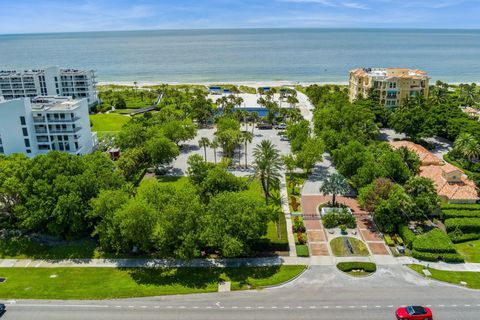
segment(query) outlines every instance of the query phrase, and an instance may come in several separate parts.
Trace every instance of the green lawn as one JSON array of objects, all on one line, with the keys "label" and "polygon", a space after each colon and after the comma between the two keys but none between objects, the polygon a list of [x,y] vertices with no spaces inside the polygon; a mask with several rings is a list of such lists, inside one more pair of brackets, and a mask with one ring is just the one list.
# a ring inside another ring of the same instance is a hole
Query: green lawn
[{"label": "green lawn", "polygon": [[[349,237],[337,237],[330,242],[330,244],[332,251],[335,256],[368,256],[369,252],[366,246],[362,241],[355,238]],[[352,255],[348,250],[344,243],[344,238],[348,238],[353,248],[354,254]]]},{"label": "green lawn", "polygon": [[193,293],[216,292],[219,280],[232,281],[232,290],[238,290],[280,284],[291,279],[299,274],[304,270],[306,266],[273,266],[269,267],[219,268],[184,268],[150,269],[143,268],[129,269],[105,268],[4,268],[0,269],[0,276],[8,279],[0,285],[0,298],[5,299],[107,299],[137,297]]},{"label": "green lawn", "polygon": [[111,113],[109,114],[98,114],[90,115],[90,120],[93,126],[91,131],[98,132],[117,132],[121,130],[122,126],[131,119],[127,116]]},{"label": "green lawn", "polygon": [[[431,268],[428,268],[432,275],[431,278],[442,281],[454,284],[459,285],[461,281],[465,281],[468,288],[476,289],[480,289],[480,273],[476,272],[470,272],[462,271],[464,272],[444,271]],[[410,268],[420,274],[420,275],[424,276],[423,272],[424,266],[415,264],[413,265],[409,265]]]},{"label": "green lawn", "polygon": [[461,243],[455,244],[455,247],[458,253],[459,253],[464,257],[466,262],[476,263],[480,263],[480,240],[474,240],[476,241],[472,241]]},{"label": "green lawn", "polygon": [[309,256],[309,252],[308,247],[307,245],[298,245],[297,243],[296,248],[296,250],[297,256],[302,257],[307,257]]},{"label": "green lawn", "polygon": [[96,251],[96,244],[94,240],[85,240],[65,243],[60,245],[52,246],[33,241],[24,237],[20,237],[7,240],[0,240],[0,258],[7,259],[7,258],[18,259],[65,259],[82,258],[86,259],[99,257],[100,253]]}]

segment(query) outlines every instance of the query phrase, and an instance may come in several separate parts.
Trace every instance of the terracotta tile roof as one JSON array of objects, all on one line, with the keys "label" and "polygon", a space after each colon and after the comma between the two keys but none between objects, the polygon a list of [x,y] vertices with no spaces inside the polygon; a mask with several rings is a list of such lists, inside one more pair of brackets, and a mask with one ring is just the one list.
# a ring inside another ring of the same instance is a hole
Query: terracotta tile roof
[{"label": "terracotta tile roof", "polygon": [[[467,178],[464,174],[462,170],[455,166],[448,163],[445,163],[422,146],[409,141],[394,141],[389,144],[396,149],[401,147],[405,147],[414,152],[419,156],[421,163],[420,172],[420,176],[430,178],[433,182],[439,195],[451,200],[461,201],[462,200],[479,200],[479,195],[475,183]],[[460,181],[456,182],[448,182],[444,174],[450,174],[456,171],[458,171],[460,175]]]},{"label": "terracotta tile roof", "polygon": [[[445,179],[444,174],[445,165],[441,166],[430,165],[428,166],[422,166],[420,170],[420,176],[424,177],[429,178],[433,181],[437,191],[438,195],[445,197],[450,200],[475,200],[479,198],[477,190],[475,184],[463,175],[461,177],[461,182],[450,183]],[[459,170],[453,166],[450,166],[457,170]]]},{"label": "terracotta tile roof", "polygon": [[409,141],[405,141],[403,140],[401,141],[394,141],[390,142],[390,145],[396,149],[398,149],[402,147],[405,147],[411,151],[415,152],[419,157],[422,165],[431,165],[429,164],[442,165],[443,161],[431,153],[425,148],[422,146]]}]

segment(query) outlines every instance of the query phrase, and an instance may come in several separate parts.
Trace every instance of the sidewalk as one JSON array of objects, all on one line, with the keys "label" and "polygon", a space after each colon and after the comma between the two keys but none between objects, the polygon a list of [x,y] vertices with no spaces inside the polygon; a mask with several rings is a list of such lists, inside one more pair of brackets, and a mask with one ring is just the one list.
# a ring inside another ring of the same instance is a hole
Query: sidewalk
[{"label": "sidewalk", "polygon": [[278,257],[256,258],[220,259],[215,260],[197,259],[187,261],[179,260],[157,259],[85,259],[63,260],[41,260],[19,259],[0,259],[0,268],[56,268],[83,267],[124,268],[159,267],[238,267],[256,267],[282,265],[308,265],[312,266],[319,265],[335,265],[339,262],[346,261],[373,262],[380,266],[396,265],[417,264],[440,270],[449,271],[463,271],[480,272],[480,263],[449,264],[441,262],[429,262],[421,261],[408,257],[404,257],[396,258],[391,256],[375,255],[367,257],[334,257],[326,256],[310,257],[306,258],[300,257]]},{"label": "sidewalk", "polygon": [[297,257],[295,242],[292,227],[292,223],[289,205],[288,193],[286,183],[286,176],[283,172],[280,181],[280,194],[282,205],[282,211],[284,212],[286,221],[287,234],[289,246],[289,253],[290,257]]}]

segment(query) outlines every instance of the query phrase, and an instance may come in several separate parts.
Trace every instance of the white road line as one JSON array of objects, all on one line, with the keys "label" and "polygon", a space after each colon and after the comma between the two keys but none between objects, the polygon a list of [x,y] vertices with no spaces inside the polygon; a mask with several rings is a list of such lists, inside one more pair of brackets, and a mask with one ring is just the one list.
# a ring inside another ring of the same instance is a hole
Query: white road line
[{"label": "white road line", "polygon": [[230,308],[234,309],[238,309],[238,307],[237,306],[233,306]]},{"label": "white road line", "polygon": [[251,309],[251,307],[250,306],[246,306],[243,308],[247,309]]},{"label": "white road line", "polygon": [[291,307],[287,306],[282,307],[285,309],[289,309]]},{"label": "white road line", "polygon": [[167,306],[167,309],[172,309],[174,307],[172,306]]},{"label": "white road line", "polygon": [[341,309],[343,307],[341,306],[336,306],[337,309]]},{"label": "white road line", "polygon": [[467,304],[463,305],[466,307],[470,307],[472,305]]},{"label": "white road line", "polygon": [[298,309],[302,309],[304,307],[300,306],[295,307]]},{"label": "white road line", "polygon": [[441,307],[445,307],[444,306],[443,304],[441,304],[437,306]]},{"label": "white road line", "polygon": [[161,307],[158,306],[154,306],[155,309],[159,309]]},{"label": "white road line", "polygon": [[180,309],[185,309],[187,307],[185,306],[179,306]]},{"label": "white road line", "polygon": [[198,306],[194,306],[193,309],[198,309],[199,307]]},{"label": "white road line", "polygon": [[387,308],[393,308],[395,306],[391,305],[388,305]]},{"label": "white road line", "polygon": [[271,308],[273,309],[277,309],[277,306],[272,306]]},{"label": "white road line", "polygon": [[134,306],[128,306],[128,308],[134,308]]},{"label": "white road line", "polygon": [[308,308],[312,309],[316,309],[316,306],[311,306]]},{"label": "white road line", "polygon": [[141,306],[141,308],[146,309],[148,307],[146,306]]},{"label": "white road line", "polygon": [[349,306],[349,308],[355,308],[355,306]]},{"label": "white road line", "polygon": [[368,308],[368,306],[364,306],[366,305],[360,307],[364,308]]},{"label": "white road line", "polygon": [[212,309],[212,307],[211,306],[207,306],[204,308],[208,309]]},{"label": "white road line", "polygon": [[377,306],[379,305],[375,306],[375,308],[381,308],[381,306]]},{"label": "white road line", "polygon": [[118,305],[116,306],[114,307],[116,308],[121,308],[123,307]]},{"label": "white road line", "polygon": [[323,306],[324,309],[328,309],[330,307],[328,306]]},{"label": "white road line", "polygon": [[264,309],[264,307],[263,306],[259,306],[256,308],[260,309]]},{"label": "white road line", "polygon": [[35,307],[46,308],[50,308],[54,307],[55,308],[59,307],[74,308],[78,307],[79,308],[107,308],[110,306],[106,305],[78,305],[72,304],[66,305],[68,304],[63,305],[59,304],[10,304],[15,306],[16,307]]}]

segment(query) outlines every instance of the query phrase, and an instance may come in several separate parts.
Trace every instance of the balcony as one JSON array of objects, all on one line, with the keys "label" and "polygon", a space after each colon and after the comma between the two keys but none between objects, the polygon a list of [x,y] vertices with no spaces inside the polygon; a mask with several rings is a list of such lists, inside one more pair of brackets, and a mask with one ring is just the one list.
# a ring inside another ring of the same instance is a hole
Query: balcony
[{"label": "balcony", "polygon": [[33,120],[34,123],[45,123],[45,118],[43,117],[34,117]]},{"label": "balcony", "polygon": [[77,128],[61,129],[53,129],[49,130],[49,133],[52,134],[71,134],[79,132],[82,128],[80,127],[75,127]]},{"label": "balcony", "polygon": [[47,118],[48,122],[51,123],[70,123],[75,122],[81,119],[79,118],[81,117],[75,117],[73,118],[63,119]]}]

